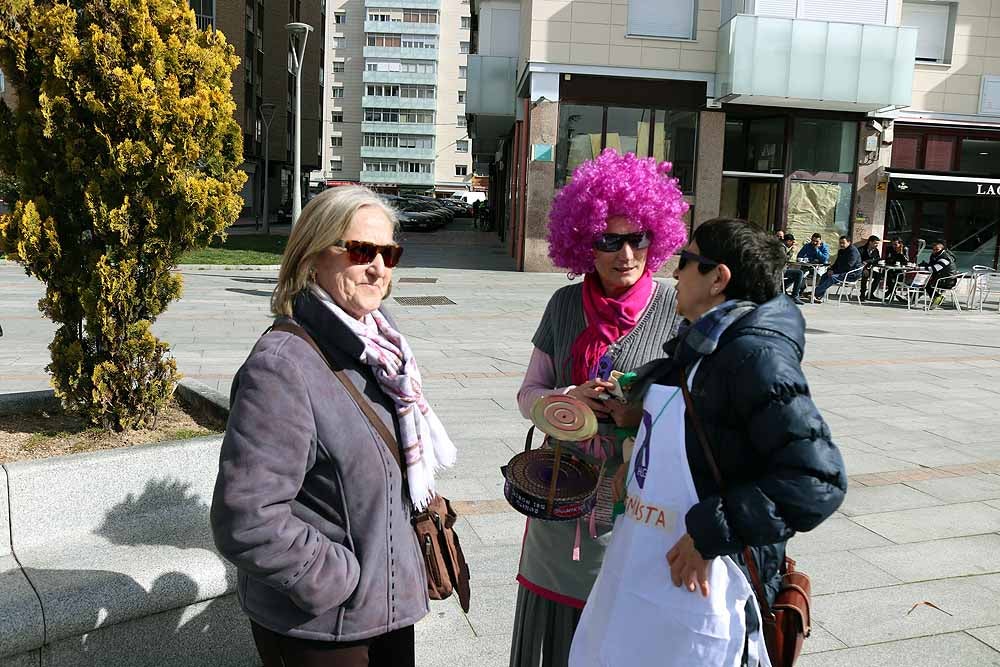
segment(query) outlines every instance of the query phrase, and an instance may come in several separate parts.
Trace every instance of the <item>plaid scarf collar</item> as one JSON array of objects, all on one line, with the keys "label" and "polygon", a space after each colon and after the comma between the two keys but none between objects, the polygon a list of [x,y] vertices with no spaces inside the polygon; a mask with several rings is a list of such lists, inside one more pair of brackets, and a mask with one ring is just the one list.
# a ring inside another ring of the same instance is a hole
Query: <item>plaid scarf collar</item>
[{"label": "plaid scarf collar", "polygon": [[701,358],[712,354],[717,348],[723,334],[734,323],[757,308],[757,304],[749,301],[737,300],[728,300],[708,311],[694,322],[682,324],[682,329],[678,335],[676,348],[673,355],[674,360],[685,367],[689,366]]}]

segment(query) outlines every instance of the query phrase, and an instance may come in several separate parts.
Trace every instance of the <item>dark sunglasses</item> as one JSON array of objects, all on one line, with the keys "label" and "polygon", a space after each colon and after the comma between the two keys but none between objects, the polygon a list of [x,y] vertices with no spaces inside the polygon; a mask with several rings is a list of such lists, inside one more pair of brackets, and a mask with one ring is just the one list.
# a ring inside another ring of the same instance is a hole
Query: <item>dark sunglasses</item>
[{"label": "dark sunglasses", "polygon": [[619,252],[627,242],[633,250],[645,249],[651,244],[651,237],[645,232],[636,232],[638,233],[620,234],[605,233],[598,237],[594,243],[594,248],[599,251],[604,252]]},{"label": "dark sunglasses", "polygon": [[716,261],[686,250],[681,250],[678,266],[678,270],[684,270],[688,262],[691,261],[698,263],[700,267],[705,267],[706,269],[710,269],[721,264]]},{"label": "dark sunglasses", "polygon": [[374,261],[376,256],[381,254],[384,263],[387,268],[392,268],[397,265],[403,253],[403,247],[399,245],[378,245],[368,242],[351,240],[347,241],[340,240],[332,244],[345,249],[351,262],[358,265],[369,264]]}]

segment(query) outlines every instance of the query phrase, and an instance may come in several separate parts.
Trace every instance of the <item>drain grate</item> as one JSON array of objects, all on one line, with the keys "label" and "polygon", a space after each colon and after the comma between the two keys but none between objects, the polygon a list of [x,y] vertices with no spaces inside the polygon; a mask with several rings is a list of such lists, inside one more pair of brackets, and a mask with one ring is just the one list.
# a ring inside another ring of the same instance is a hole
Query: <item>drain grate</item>
[{"label": "drain grate", "polygon": [[414,277],[405,277],[398,280],[399,283],[406,283],[433,284],[437,282],[438,278]]},{"label": "drain grate", "polygon": [[425,306],[448,305],[455,305],[455,302],[446,297],[440,296],[400,296],[393,299],[401,305],[412,306]]}]

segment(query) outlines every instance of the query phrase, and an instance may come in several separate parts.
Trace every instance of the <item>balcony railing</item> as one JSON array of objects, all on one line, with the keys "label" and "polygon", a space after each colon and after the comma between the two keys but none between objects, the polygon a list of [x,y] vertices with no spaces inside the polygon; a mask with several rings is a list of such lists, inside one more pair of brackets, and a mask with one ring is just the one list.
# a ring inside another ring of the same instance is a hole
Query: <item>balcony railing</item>
[{"label": "balcony railing", "polygon": [[437,106],[437,99],[424,99],[394,96],[374,96],[364,95],[362,98],[362,108],[368,108],[430,110],[435,110]]},{"label": "balcony railing", "polygon": [[468,63],[466,109],[467,114],[515,116],[515,98],[516,58],[500,56],[485,56],[472,54],[468,56]]},{"label": "balcony railing", "polygon": [[391,59],[395,58],[419,60],[437,60],[438,56],[438,48],[432,48],[389,47],[369,46],[365,46],[363,50],[363,54],[365,58],[384,58]]},{"label": "balcony railing", "polygon": [[368,83],[422,84],[425,85],[437,85],[437,73],[431,73],[400,72],[382,71],[365,71],[363,74],[363,82]]},{"label": "balcony railing", "polygon": [[215,17],[213,16],[198,14],[196,14],[196,22],[198,29],[203,31],[208,29],[209,26],[214,25],[215,21]]},{"label": "balcony railing", "polygon": [[440,32],[440,26],[436,23],[420,23],[396,21],[365,21],[364,26],[365,33],[382,33],[420,35],[438,35]]},{"label": "balcony railing", "polygon": [[360,179],[362,183],[381,183],[407,185],[419,185],[434,186],[434,173],[391,172],[375,171],[360,171]]},{"label": "balcony railing", "polygon": [[440,9],[441,0],[365,0],[365,7],[404,9]]},{"label": "balcony railing", "polygon": [[910,105],[917,36],[917,28],[872,24],[846,23],[746,15],[737,15],[720,28],[717,62],[718,86],[717,97],[725,101],[775,106],[789,106],[850,111],[871,111],[888,107]]},{"label": "balcony railing", "polygon": [[385,133],[400,134],[423,135],[436,135],[436,126],[432,123],[399,123],[368,121],[362,121],[362,132],[369,133]]},{"label": "balcony railing", "polygon": [[383,158],[398,159],[421,160],[433,160],[437,154],[435,148],[412,148],[390,147],[376,147],[362,146],[360,149],[360,154],[362,158]]}]

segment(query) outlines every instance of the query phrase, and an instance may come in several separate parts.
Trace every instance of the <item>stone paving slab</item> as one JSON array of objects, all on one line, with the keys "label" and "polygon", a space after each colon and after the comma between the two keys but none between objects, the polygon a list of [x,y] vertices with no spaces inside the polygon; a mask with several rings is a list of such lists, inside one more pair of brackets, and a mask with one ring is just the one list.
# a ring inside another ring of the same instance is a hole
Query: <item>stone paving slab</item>
[{"label": "stone paving slab", "polygon": [[902,641],[882,643],[864,647],[806,655],[797,663],[797,667],[913,667],[917,666],[940,667],[983,667],[1000,665],[999,654],[980,641],[966,633],[952,633],[931,637],[924,637]]},{"label": "stone paving slab", "polygon": [[816,619],[839,640],[852,647],[1000,624],[1000,591],[996,590],[996,575],[940,580],[876,588],[866,590],[815,596],[812,607]]},{"label": "stone paving slab", "polygon": [[990,534],[855,550],[854,555],[863,561],[870,563],[901,581],[912,582],[995,573],[1000,572],[1000,534]]},{"label": "stone paving slab", "polygon": [[919,542],[928,540],[981,534],[1000,531],[1000,509],[981,503],[963,503],[951,505],[865,515],[855,518],[856,523],[896,543]]}]

